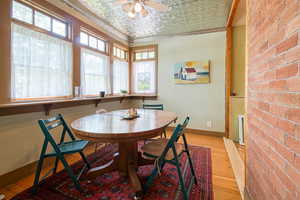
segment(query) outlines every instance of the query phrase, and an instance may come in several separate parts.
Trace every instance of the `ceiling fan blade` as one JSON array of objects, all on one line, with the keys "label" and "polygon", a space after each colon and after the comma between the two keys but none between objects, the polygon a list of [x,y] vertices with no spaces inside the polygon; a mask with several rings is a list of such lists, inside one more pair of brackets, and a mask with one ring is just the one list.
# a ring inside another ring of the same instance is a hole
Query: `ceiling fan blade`
[{"label": "ceiling fan blade", "polygon": [[133,4],[131,3],[127,3],[123,5],[122,8],[125,12],[129,12],[132,11],[133,7]]},{"label": "ceiling fan blade", "polygon": [[128,0],[118,0],[114,2],[114,5],[120,5],[128,3]]},{"label": "ceiling fan blade", "polygon": [[152,0],[148,0],[144,1],[144,3],[145,5],[153,8],[159,11],[165,12],[169,10],[169,7],[163,4],[156,2]]}]

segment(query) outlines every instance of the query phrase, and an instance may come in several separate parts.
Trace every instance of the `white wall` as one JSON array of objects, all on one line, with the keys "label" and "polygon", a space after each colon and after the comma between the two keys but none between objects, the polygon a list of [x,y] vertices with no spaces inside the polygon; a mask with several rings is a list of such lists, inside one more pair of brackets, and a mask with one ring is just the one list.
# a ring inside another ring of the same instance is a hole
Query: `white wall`
[{"label": "white wall", "polygon": [[[155,103],[159,102],[164,104],[166,110],[173,111],[179,115],[181,121],[188,113],[191,117],[191,121],[189,128],[222,132],[224,132],[225,126],[225,61],[226,35],[224,31],[215,33],[187,36],[180,36],[161,39],[150,42],[158,44],[158,93],[159,99]],[[173,67],[175,63],[185,61],[207,60],[208,58],[211,62],[211,84],[183,85],[175,85],[173,77]],[[206,122],[210,120],[212,121],[212,127],[210,128],[206,126]],[[135,46],[143,45],[141,43],[136,43]]]}]

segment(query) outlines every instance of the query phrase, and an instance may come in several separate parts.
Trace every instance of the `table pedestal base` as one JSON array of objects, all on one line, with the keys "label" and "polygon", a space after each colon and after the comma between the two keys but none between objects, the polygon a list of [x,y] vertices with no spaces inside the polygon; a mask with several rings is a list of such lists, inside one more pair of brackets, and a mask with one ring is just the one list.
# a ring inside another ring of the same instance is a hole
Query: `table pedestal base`
[{"label": "table pedestal base", "polygon": [[88,178],[95,178],[105,173],[107,173],[115,171],[119,171],[120,175],[123,176],[127,176],[136,194],[142,194],[143,189],[141,185],[141,183],[137,174],[138,167],[140,166],[152,164],[155,162],[152,160],[147,160],[143,158],[142,159],[141,153],[138,152],[138,146],[137,142],[121,142],[123,143],[119,143],[119,152],[114,154],[114,159],[104,165],[90,169],[87,174]]}]

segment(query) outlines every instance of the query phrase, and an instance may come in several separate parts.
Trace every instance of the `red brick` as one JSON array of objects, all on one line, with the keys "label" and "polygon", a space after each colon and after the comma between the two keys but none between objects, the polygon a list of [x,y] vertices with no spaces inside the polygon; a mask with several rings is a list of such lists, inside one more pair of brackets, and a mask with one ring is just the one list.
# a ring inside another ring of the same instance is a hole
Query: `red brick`
[{"label": "red brick", "polygon": [[[274,25],[270,30],[271,32],[269,38],[270,36],[269,41],[270,44],[273,44],[269,46],[271,46],[274,44],[276,44],[284,39],[285,33],[286,33],[285,29],[281,28],[277,28],[277,25]],[[275,31],[274,28],[274,27],[276,27]]]},{"label": "red brick", "polygon": [[298,33],[295,34],[289,38],[287,39],[283,42],[278,45],[276,49],[276,53],[278,54],[288,50],[291,48],[295,47],[298,43]]},{"label": "red brick", "polygon": [[287,82],[287,87],[289,91],[293,91],[297,92],[295,91],[300,91],[300,78],[298,77],[299,78],[288,79]]},{"label": "red brick", "polygon": [[299,185],[300,181],[300,174],[299,170],[295,169],[294,166],[290,165],[287,165],[286,168],[286,174],[292,179],[294,183]]},{"label": "red brick", "polygon": [[294,152],[290,150],[282,144],[280,143],[275,143],[275,146],[274,147],[279,154],[285,159],[291,163],[294,162],[295,159]]},{"label": "red brick", "polygon": [[291,50],[286,53],[285,52],[284,59],[285,63],[293,63],[299,61],[300,61],[300,47],[298,47],[291,49]]},{"label": "red brick", "polygon": [[300,154],[300,140],[297,139],[293,137],[287,135],[285,138],[285,145],[289,148],[296,153]]},{"label": "red brick", "polygon": [[298,16],[294,18],[287,24],[286,33],[286,34],[290,34],[295,32],[299,30],[300,30],[300,15],[298,15]]},{"label": "red brick", "polygon": [[265,111],[269,111],[269,104],[264,102],[259,102],[258,105],[259,108]]},{"label": "red brick", "polygon": [[295,130],[295,137],[298,139],[300,139],[300,126],[297,126]]},{"label": "red brick", "polygon": [[287,85],[286,80],[275,80],[277,81],[273,81],[269,83],[269,88],[275,90],[285,90],[287,89]]},{"label": "red brick", "polygon": [[[274,169],[276,173],[276,174],[280,179],[283,184],[283,186],[287,188],[290,191],[294,193],[293,197],[294,196],[296,195],[296,193],[297,188],[294,180],[294,179],[286,174],[285,170],[281,170],[281,169],[275,167]],[[294,173],[293,169],[290,169],[292,174],[293,173]]]},{"label": "red brick", "polygon": [[273,102],[282,104],[292,106],[300,106],[300,94],[288,93],[283,93],[281,94],[274,94],[274,96],[272,100],[273,100]]},{"label": "red brick", "polygon": [[294,108],[290,108],[287,113],[287,117],[288,119],[293,121],[297,123],[300,123],[300,109]]},{"label": "red brick", "polygon": [[280,178],[279,178],[275,172],[276,171],[271,171],[271,176],[273,180],[273,184],[271,184],[273,191],[272,189],[272,193],[276,194],[276,196],[280,196],[280,199],[286,199],[288,191],[287,189],[282,187]]},{"label": "red brick", "polygon": [[297,169],[300,169],[300,155],[295,155],[295,160],[294,164]]},{"label": "red brick", "polygon": [[285,55],[282,55],[274,57],[268,61],[268,65],[270,69],[277,67],[280,65],[282,65],[286,63],[286,60]]},{"label": "red brick", "polygon": [[283,118],[287,116],[287,111],[288,113],[289,108],[277,105],[272,104],[270,107],[270,112],[275,115],[278,116],[283,117]]},{"label": "red brick", "polygon": [[268,41],[266,41],[259,49],[259,53],[260,53],[264,52],[267,48],[268,50],[269,45]]},{"label": "red brick", "polygon": [[287,78],[295,76],[298,74],[298,68],[299,70],[298,64],[293,64],[289,65],[285,67],[279,68],[281,69],[276,70],[276,78],[279,79]]},{"label": "red brick", "polygon": [[269,71],[265,73],[264,76],[264,80],[268,80],[269,81],[270,80],[274,80],[276,77],[276,71]]},{"label": "red brick", "polygon": [[285,26],[287,24],[299,14],[299,5],[300,7],[298,0],[285,0],[286,7],[284,12],[283,13],[280,17],[280,26]]},{"label": "red brick", "polygon": [[295,134],[296,126],[297,125],[286,120],[278,119],[277,122],[278,128],[282,129],[284,131],[289,133],[289,134],[294,136]]},{"label": "red brick", "polygon": [[269,114],[265,113],[263,113],[259,116],[261,116],[262,120],[270,124],[271,124],[271,125],[276,127],[277,125],[277,117],[273,116],[268,113]]}]

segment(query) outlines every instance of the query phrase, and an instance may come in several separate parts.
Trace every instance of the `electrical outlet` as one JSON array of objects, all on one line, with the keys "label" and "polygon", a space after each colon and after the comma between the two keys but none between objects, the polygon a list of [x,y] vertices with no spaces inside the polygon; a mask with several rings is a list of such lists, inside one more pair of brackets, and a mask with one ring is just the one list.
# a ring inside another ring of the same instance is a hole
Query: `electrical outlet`
[{"label": "electrical outlet", "polygon": [[208,128],[212,128],[212,121],[208,121],[207,120],[206,125]]}]

